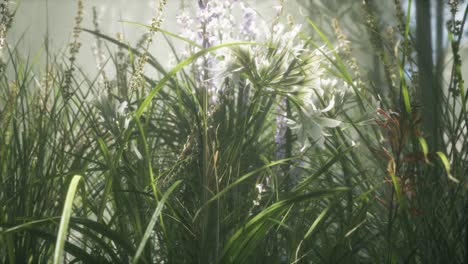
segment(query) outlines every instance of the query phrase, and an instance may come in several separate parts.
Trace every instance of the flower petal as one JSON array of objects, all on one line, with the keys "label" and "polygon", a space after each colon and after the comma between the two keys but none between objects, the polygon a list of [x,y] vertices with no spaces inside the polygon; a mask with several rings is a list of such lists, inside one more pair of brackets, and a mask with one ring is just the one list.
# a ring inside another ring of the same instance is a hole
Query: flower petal
[{"label": "flower petal", "polygon": [[324,127],[328,127],[333,128],[339,126],[341,123],[341,121],[336,120],[324,117],[316,117],[315,120],[318,124]]}]

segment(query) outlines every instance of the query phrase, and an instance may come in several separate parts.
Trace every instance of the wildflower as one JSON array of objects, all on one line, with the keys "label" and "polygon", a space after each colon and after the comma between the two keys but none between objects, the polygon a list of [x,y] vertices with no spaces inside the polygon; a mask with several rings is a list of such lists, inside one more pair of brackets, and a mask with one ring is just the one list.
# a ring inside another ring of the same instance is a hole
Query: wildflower
[{"label": "wildflower", "polygon": [[4,0],[0,5],[0,71],[2,71],[3,73],[4,68],[3,53],[3,49],[5,45],[6,41],[6,36],[7,32],[11,26],[13,20],[14,12],[10,12],[9,6],[10,2],[8,0]]},{"label": "wildflower", "polygon": [[156,16],[152,18],[150,30],[146,39],[146,45],[137,63],[137,65],[130,84],[130,91],[133,93],[143,80],[142,76],[143,74],[144,68],[147,62],[149,49],[153,41],[153,35],[157,32],[163,21],[163,12],[165,7],[167,3],[167,0],[161,0],[159,3],[156,14]]},{"label": "wildflower", "polygon": [[[302,146],[300,150],[301,152],[305,150],[314,143],[318,146],[322,146],[328,133],[326,133],[325,128],[334,128],[340,125],[340,121],[333,119],[324,116],[324,113],[330,112],[335,106],[337,96],[341,104],[345,93],[348,90],[346,85],[334,78],[318,78],[315,82],[316,88],[305,87],[300,91],[299,98],[302,104],[296,120],[288,119],[286,124],[292,129],[293,134],[297,135],[299,141]],[[329,104],[325,107],[320,109],[321,101],[326,99]]]},{"label": "wildflower", "polygon": [[128,105],[127,101],[124,101],[118,105],[117,108],[117,114],[120,115],[124,115],[126,108],[127,110]]},{"label": "wildflower", "polygon": [[99,110],[99,120],[100,124],[104,127],[105,131],[112,133],[116,138],[120,137],[126,129],[128,129],[131,119],[129,111],[127,110],[128,106],[128,102],[126,101],[118,102],[120,101],[115,101],[108,97],[102,96],[99,100],[94,103]]},{"label": "wildflower", "polygon": [[[340,121],[329,118],[322,116],[322,114],[329,111],[333,108],[334,104],[334,99],[330,101],[328,106],[323,109],[319,109],[312,103],[310,101],[304,106],[303,110],[299,114],[299,121],[297,121],[290,119],[287,120],[287,125],[291,128],[292,132],[298,136],[298,140],[302,146],[300,150],[302,152],[308,148],[314,143],[319,146],[323,145],[325,140],[325,136],[330,136],[324,130],[323,128],[334,128],[340,125],[342,123]],[[312,142],[309,140],[312,139]]]},{"label": "wildflower", "polygon": [[257,183],[255,186],[255,187],[257,191],[257,197],[253,201],[254,206],[259,206],[262,199],[262,194],[267,192],[266,187],[263,183]]},{"label": "wildflower", "polygon": [[[182,34],[204,48],[220,44],[233,39],[255,41],[269,41],[268,46],[240,47],[232,49],[228,52],[216,51],[199,58],[195,61],[192,68],[198,85],[207,91],[212,105],[217,104],[225,88],[225,84],[221,79],[227,75],[234,80],[241,78],[241,73],[245,73],[257,83],[265,92],[279,95],[277,108],[275,140],[276,146],[275,156],[278,160],[286,157],[286,136],[288,128],[296,135],[302,145],[301,151],[313,144],[322,145],[327,134],[325,128],[337,127],[341,122],[324,116],[328,112],[333,109],[335,102],[342,103],[347,86],[333,78],[326,77],[327,57],[321,51],[311,49],[298,37],[302,27],[289,18],[288,29],[280,21],[280,17],[283,10],[283,0],[276,10],[277,16],[269,34],[267,30],[263,36],[259,35],[255,12],[241,1],[239,5],[242,12],[242,21],[239,25],[238,31],[232,29],[235,25],[231,12],[234,5],[234,1],[213,0],[208,2],[200,1],[198,13],[196,19],[199,26],[194,30],[193,20],[184,10],[178,17],[178,21],[182,28]],[[291,97],[296,97],[300,107],[293,109],[290,117],[286,112],[286,106]],[[187,54],[192,54],[199,49],[191,45],[185,50]],[[322,107],[321,99],[328,103],[326,107]],[[219,73],[219,69],[223,69],[224,74]]]},{"label": "wildflower", "polygon": [[[224,43],[236,40],[255,40],[257,36],[255,12],[241,1],[239,5],[242,12],[243,23],[235,23],[232,11],[237,0],[229,0],[225,1],[217,0],[212,0],[208,1],[199,1],[196,18],[191,18],[185,9],[177,17],[177,21],[181,27],[180,35],[194,42],[199,46],[187,45],[182,52],[182,55],[187,57],[199,51],[199,47],[207,48]],[[201,87],[207,91],[210,99],[209,103],[213,105],[217,104],[221,94],[224,93],[225,84],[222,80],[223,74],[230,58],[230,54],[224,50],[218,50],[204,55],[196,60],[192,67],[193,72],[197,83],[197,87]],[[239,25],[238,29],[236,25]]]},{"label": "wildflower", "polygon": [[279,13],[282,12],[283,8],[283,5],[277,5],[275,7],[274,5],[274,9]]},{"label": "wildflower", "polygon": [[73,32],[73,42],[70,43],[69,54],[70,55],[69,60],[70,64],[68,69],[64,72],[64,82],[62,88],[62,93],[65,100],[70,99],[72,93],[70,88],[75,67],[74,62],[75,64],[76,57],[79,52],[81,45],[79,41],[79,36],[81,32],[81,27],[80,27],[82,20],[83,22],[83,17],[84,9],[82,0],[78,0],[77,5],[77,14],[75,18],[75,24]]},{"label": "wildflower", "polygon": [[240,5],[242,13],[243,22],[241,23],[240,30],[240,40],[250,41],[252,40],[256,40],[258,32],[257,33],[256,20],[256,15],[255,11],[251,8],[246,6],[244,3],[240,3]]},{"label": "wildflower", "polygon": [[131,146],[132,151],[134,152],[136,156],[139,160],[143,160],[143,156],[142,155],[135,144],[134,141],[132,141]]},{"label": "wildflower", "polygon": [[176,21],[182,28],[181,32],[180,32],[182,37],[189,39],[187,40],[195,41],[196,37],[196,35],[192,28],[193,28],[194,21],[186,10],[183,10],[181,13],[176,16]]},{"label": "wildflower", "polygon": [[256,183],[256,188],[259,194],[263,193],[264,191],[265,193],[264,185],[261,183],[257,184]]},{"label": "wildflower", "polygon": [[[96,66],[98,71],[100,71],[98,82],[104,86],[105,88],[109,88],[107,76],[105,69],[104,70],[105,62],[106,58],[102,48],[102,42],[101,38],[97,36],[95,45],[92,47],[96,62]],[[100,33],[99,27],[98,14],[98,13],[95,7],[93,7],[93,22],[96,33]],[[110,90],[107,90],[107,93],[110,94]]]}]

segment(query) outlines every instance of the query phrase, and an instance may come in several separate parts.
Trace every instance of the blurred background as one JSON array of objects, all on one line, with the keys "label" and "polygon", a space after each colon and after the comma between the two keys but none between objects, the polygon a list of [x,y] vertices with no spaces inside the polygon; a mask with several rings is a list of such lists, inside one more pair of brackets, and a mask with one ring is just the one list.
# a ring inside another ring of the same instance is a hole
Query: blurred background
[{"label": "blurred background", "polygon": [[[16,19],[9,33],[13,43],[21,39],[21,49],[32,55],[36,54],[43,49],[47,34],[51,49],[62,49],[67,46],[73,33],[74,19],[77,9],[77,1],[49,0],[25,0],[18,2]],[[332,19],[339,19],[340,24],[350,41],[358,57],[362,57],[369,53],[365,46],[367,42],[365,26],[362,20],[361,1],[339,1],[317,0],[312,1],[298,0],[285,1],[285,15],[290,14],[299,23],[304,25],[302,30],[313,31],[304,18],[308,15],[329,37],[332,32]],[[122,22],[127,21],[149,24],[156,11],[157,1],[100,0],[90,1],[84,0],[84,19],[82,26],[89,29],[94,29],[93,20],[93,7],[97,12],[97,19],[101,32],[107,35],[115,37],[118,33],[122,33],[125,40],[132,44],[136,44],[143,34],[147,32],[146,28]],[[176,22],[176,16],[181,12],[181,7],[185,7],[193,11],[197,1],[170,0],[166,7],[163,28],[174,33],[180,33],[179,26]],[[88,33],[82,33],[80,37],[82,41],[82,46],[78,60],[86,69],[96,69],[92,48],[95,42],[95,37]],[[270,24],[276,13],[275,7],[279,5],[279,0],[264,0],[262,1],[244,1],[258,12],[258,19]],[[151,53],[162,60],[168,59],[168,47],[163,37],[159,35],[155,40]],[[390,4],[379,4],[379,9],[391,8]],[[390,12],[380,12],[384,15],[392,17]],[[236,17],[240,15],[238,10],[234,10]],[[175,41],[175,45],[182,44]]]},{"label": "blurred background", "polygon": [[[368,1],[377,22],[378,28],[372,29],[367,28],[368,17],[361,1],[349,0],[285,0],[284,20],[289,13],[295,22],[303,25],[303,30],[310,33],[318,39],[318,36],[304,18],[308,17],[336,44],[336,31],[333,26],[336,20],[339,29],[348,41],[352,54],[357,60],[363,74],[371,80],[378,87],[384,85],[381,59],[375,52],[375,43],[371,42],[374,33],[390,40],[396,32],[391,32],[391,27],[398,28],[394,1]],[[9,34],[10,44],[19,43],[20,50],[32,56],[43,52],[47,39],[51,50],[61,50],[65,51],[72,35],[77,4],[74,0],[24,0],[17,2],[17,14]],[[98,0],[84,0],[84,20],[81,27],[95,30],[93,9],[96,9],[96,18],[101,33],[115,38],[118,34],[122,34],[124,40],[132,45],[136,44],[148,30],[144,27],[127,23],[125,21],[149,24],[156,12],[158,1]],[[429,24],[419,28],[420,32],[429,30],[432,39],[431,48],[432,60],[438,64],[438,70],[443,71],[444,84],[450,77],[452,58],[445,25],[450,16],[448,4],[441,0],[432,0],[428,1],[413,1],[411,23],[416,28],[416,15],[417,5],[430,5],[426,15],[430,16],[424,21]],[[162,28],[177,34],[181,33],[176,18],[183,8],[191,10],[194,15],[197,1],[171,0],[166,7]],[[96,38],[91,34],[84,32],[80,36],[82,46],[77,61],[87,73],[93,74],[97,73],[96,61],[93,48],[96,44]],[[279,5],[279,0],[271,0],[255,1],[249,0],[245,2],[258,12],[258,19],[270,25],[276,13],[275,7]],[[171,54],[168,43],[161,34],[157,34],[150,51],[164,66],[169,67]],[[462,41],[460,49],[462,60],[468,56],[468,50]],[[401,1],[402,12],[407,13],[407,0]],[[180,41],[173,41],[174,47],[179,48],[184,44]],[[240,18],[239,8],[233,14]],[[462,18],[464,12],[458,12],[458,19]],[[468,73],[468,69],[464,65],[462,72]],[[110,51],[115,47],[109,46]],[[38,58],[44,59],[45,55]],[[396,47],[386,47],[391,49]]]},{"label": "blurred background", "polygon": [[[67,46],[73,33],[74,21],[77,10],[77,1],[69,0],[25,0],[18,3],[17,15],[9,34],[14,43],[19,40],[24,39],[20,43],[22,50],[34,55],[42,50],[48,33],[51,49],[62,49]],[[146,0],[131,1],[125,0],[84,0],[84,19],[81,27],[94,30],[93,17],[93,7],[97,12],[97,19],[100,30],[103,34],[114,37],[121,33],[125,41],[134,46],[149,29],[123,22],[124,21],[135,22],[149,25],[156,12],[158,1],[154,0],[150,1]],[[162,28],[173,33],[180,34],[180,27],[176,21],[176,16],[185,8],[192,11],[195,17],[194,4],[198,1],[169,0],[165,10]],[[97,69],[93,54],[93,47],[97,39],[92,35],[84,31],[80,36],[82,43],[78,64],[83,65],[85,69]],[[276,12],[274,7],[279,3],[275,1],[246,1],[251,7],[258,11],[258,18],[268,22],[272,20]],[[162,64],[169,59],[169,48],[164,38],[159,33],[155,38],[151,52],[156,58],[160,59]],[[291,13],[295,16],[299,16],[299,5],[294,1],[288,1],[286,7],[287,13]],[[173,41],[176,48],[183,44],[179,41]]]}]

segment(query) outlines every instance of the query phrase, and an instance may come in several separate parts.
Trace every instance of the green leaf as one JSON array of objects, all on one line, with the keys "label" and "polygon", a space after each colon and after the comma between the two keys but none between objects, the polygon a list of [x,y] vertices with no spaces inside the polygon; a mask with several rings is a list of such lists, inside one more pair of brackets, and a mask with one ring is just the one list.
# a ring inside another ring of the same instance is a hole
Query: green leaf
[{"label": "green leaf", "polygon": [[398,179],[394,172],[390,173],[390,174],[394,187],[397,197],[398,202],[402,205],[403,201],[402,193],[400,185],[398,182]]},{"label": "green leaf", "polygon": [[409,92],[406,83],[404,75],[403,67],[404,67],[403,63],[400,63],[399,61],[400,66],[399,73],[400,73],[400,77],[402,88],[402,94],[406,112],[411,116],[412,110],[410,102]]},{"label": "green leaf", "polygon": [[135,112],[137,118],[141,117],[155,95],[163,88],[167,81],[168,81],[179,71],[184,67],[192,62],[196,59],[208,53],[216,50],[221,48],[228,47],[243,45],[259,45],[252,42],[235,42],[233,43],[229,43],[213,46],[198,52],[186,59],[182,61],[178,64],[161,79],[155,87],[148,94],[143,102]]},{"label": "green leaf", "polygon": [[174,190],[182,181],[178,180],[167,190],[160,201],[159,201],[157,206],[153,214],[145,232],[141,241],[133,258],[132,263],[138,263],[138,260],[143,252],[145,246],[161,213],[166,201],[167,200],[169,196]]},{"label": "green leaf", "polygon": [[330,208],[330,206],[326,207],[315,220],[304,236],[304,239],[308,238],[318,225],[324,218],[329,210]]},{"label": "green leaf", "polygon": [[459,180],[457,179],[451,174],[450,163],[448,159],[444,153],[440,151],[438,151],[437,154],[441,161],[447,173],[448,179],[456,183],[459,183]]},{"label": "green leaf", "polygon": [[282,216],[290,207],[303,201],[321,199],[325,198],[344,192],[349,191],[349,188],[343,187],[337,187],[337,188],[317,190],[311,191],[306,194],[293,194],[286,198],[271,205],[263,210],[245,224],[239,228],[236,232],[229,240],[224,250],[220,263],[242,263],[251,254],[258,244],[265,240],[263,239],[268,232],[277,222],[271,220]]},{"label": "green leaf", "polygon": [[429,164],[431,162],[428,159],[428,146],[426,141],[424,137],[418,136],[418,140],[424,156],[425,162]]},{"label": "green leaf", "polygon": [[31,221],[6,229],[1,232],[2,235],[15,232],[21,231],[29,228],[39,224],[46,223],[53,221],[54,219],[58,219],[61,217],[52,217],[50,218],[37,220]]},{"label": "green leaf", "polygon": [[70,183],[65,202],[58,232],[53,261],[54,264],[60,264],[62,259],[68,228],[68,226],[73,207],[73,203],[76,191],[79,183],[82,177],[78,175],[75,175]]},{"label": "green leaf", "polygon": [[[412,109],[411,107],[408,88],[406,82],[404,74],[404,62],[400,62],[398,58],[399,70],[399,72],[401,84],[402,94],[406,112],[408,113],[410,118],[411,118]],[[404,48],[404,54],[406,51],[406,46],[408,42],[410,26],[410,16],[411,12],[412,0],[409,0],[408,3],[407,13],[405,26],[404,41],[404,45],[403,50]]]},{"label": "green leaf", "polygon": [[233,183],[223,189],[206,202],[197,212],[195,215],[194,219],[196,219],[202,210],[209,204],[214,201],[218,199],[227,192],[231,189],[249,178],[254,175],[268,168],[278,165],[282,164],[287,161],[294,159],[292,158],[287,158],[289,159],[284,159],[272,162],[266,165],[252,171],[242,176]]},{"label": "green leaf", "polygon": [[[200,45],[195,42],[176,34],[169,31],[163,29],[159,27],[156,27],[155,29],[160,32],[164,34],[175,38],[183,41],[191,45],[201,49],[204,47]],[[135,25],[145,27],[149,29],[154,28],[150,25],[148,25],[136,22],[128,21],[123,21],[123,20],[119,22],[121,22],[126,23],[131,25]]]}]

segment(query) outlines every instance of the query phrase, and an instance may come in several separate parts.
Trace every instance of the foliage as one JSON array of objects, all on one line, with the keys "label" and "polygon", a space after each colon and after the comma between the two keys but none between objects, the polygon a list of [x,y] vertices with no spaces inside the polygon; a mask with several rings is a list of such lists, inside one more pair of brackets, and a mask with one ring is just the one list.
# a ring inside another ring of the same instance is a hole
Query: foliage
[{"label": "foliage", "polygon": [[[389,35],[378,34],[380,26],[373,1],[364,1],[361,11],[374,54],[381,61],[373,77],[364,74],[337,19],[333,24],[333,33],[321,31],[311,18],[305,18],[302,27],[290,17],[284,18],[282,0],[272,23],[259,21],[254,10],[242,1],[200,0],[195,18],[183,9],[178,18],[182,32],[172,33],[160,28],[166,2],[161,0],[151,25],[133,24],[148,28],[149,32],[134,48],[121,39],[101,34],[95,14],[95,29],[81,29],[85,5],[79,0],[75,28],[69,51],[55,54],[47,49],[45,65],[40,65],[38,58],[23,57],[14,43],[0,41],[2,60],[0,76],[0,238],[0,262],[6,263],[58,263],[63,259],[68,263],[430,263],[460,263],[468,261],[466,150],[466,101],[459,49],[465,20],[457,22],[455,16],[459,4],[451,2],[452,18],[448,33],[454,58],[449,88],[444,93],[439,63],[418,59],[422,52],[412,36],[428,34],[410,26],[411,0],[404,15],[400,1],[395,1],[395,25]],[[90,77],[75,62],[80,50],[80,34],[91,34],[96,37],[98,75]],[[149,53],[154,34],[163,34],[172,48],[176,63],[168,68]],[[7,0],[1,7],[0,39],[4,39],[14,17]],[[430,87],[422,86],[421,71],[433,82]],[[174,41],[185,43],[182,51],[175,49]],[[145,66],[157,72],[157,76],[148,76]],[[232,14],[241,11],[242,20],[237,22]],[[435,111],[428,111],[428,102],[435,102]],[[116,74],[107,72],[112,65]],[[305,33],[305,26],[314,33]]]}]

